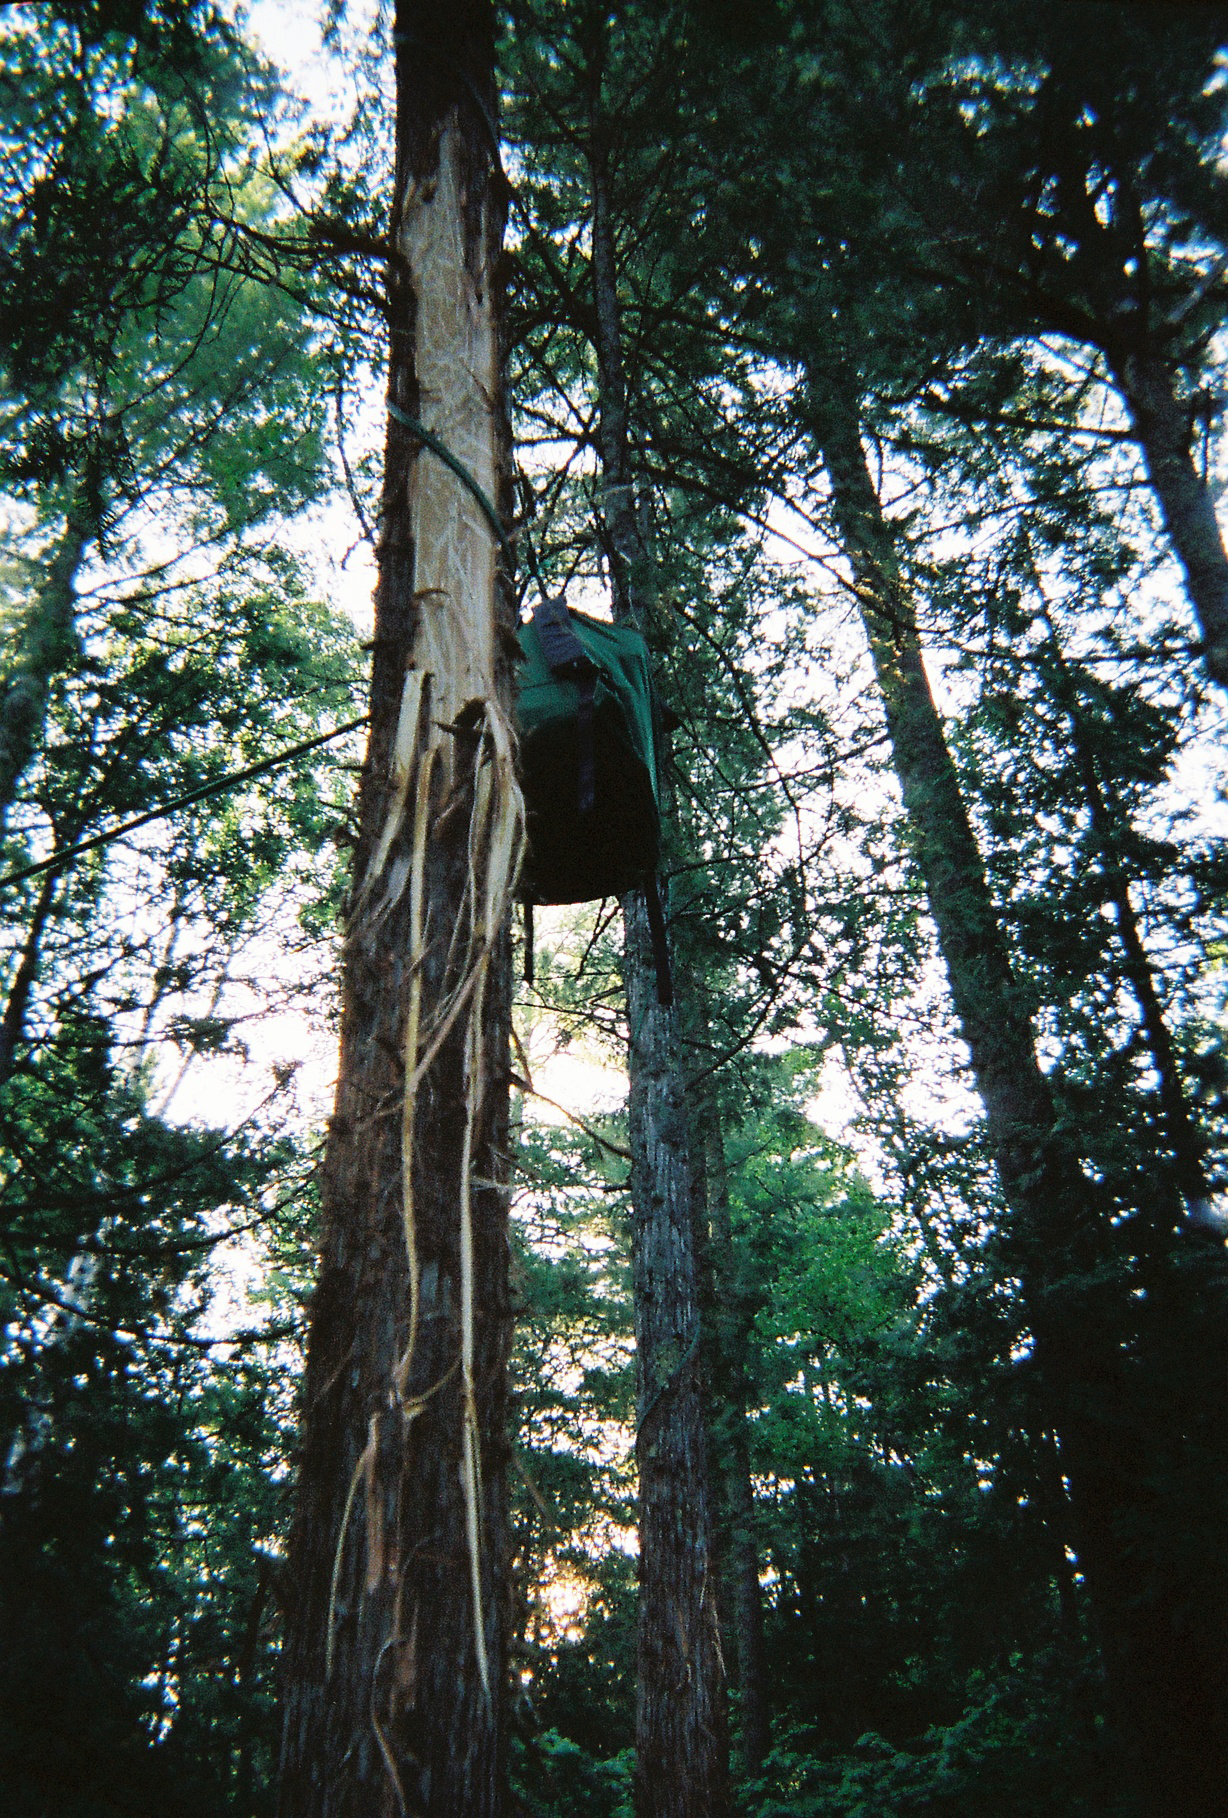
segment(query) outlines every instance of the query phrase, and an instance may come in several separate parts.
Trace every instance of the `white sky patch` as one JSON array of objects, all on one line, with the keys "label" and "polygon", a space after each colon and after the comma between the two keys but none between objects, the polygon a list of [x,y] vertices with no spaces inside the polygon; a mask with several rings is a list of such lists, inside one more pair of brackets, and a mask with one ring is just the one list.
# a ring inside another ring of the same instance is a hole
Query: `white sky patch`
[{"label": "white sky patch", "polygon": [[[526,1100],[526,1117],[533,1123],[560,1126],[569,1122],[568,1114],[584,1117],[614,1114],[621,1106],[627,1093],[627,1070],[600,1044],[579,1034],[523,993],[515,1013],[517,1036],[530,1072],[534,1093]],[[563,968],[578,966],[597,911],[597,904],[535,909],[536,944],[539,956],[556,955]]]},{"label": "white sky patch", "polygon": [[618,1109],[627,1091],[626,1072],[567,1049],[557,1050],[533,1069],[533,1084],[537,1093],[528,1110],[533,1122],[559,1126],[568,1122],[567,1111],[583,1115],[608,1114]]},{"label": "white sky patch", "polygon": [[[254,0],[248,7],[239,9],[238,18],[265,56],[283,72],[290,89],[310,104],[315,119],[342,126],[352,113],[356,92],[346,60],[324,45],[324,8],[310,0]],[[375,18],[376,8],[368,4],[350,4],[346,12],[351,25],[361,29],[363,22]]]},{"label": "white sky patch", "polygon": [[283,547],[307,561],[316,594],[349,618],[361,638],[369,639],[374,629],[374,592],[377,574],[374,550],[356,522],[354,511],[345,495],[336,494],[284,525]]}]

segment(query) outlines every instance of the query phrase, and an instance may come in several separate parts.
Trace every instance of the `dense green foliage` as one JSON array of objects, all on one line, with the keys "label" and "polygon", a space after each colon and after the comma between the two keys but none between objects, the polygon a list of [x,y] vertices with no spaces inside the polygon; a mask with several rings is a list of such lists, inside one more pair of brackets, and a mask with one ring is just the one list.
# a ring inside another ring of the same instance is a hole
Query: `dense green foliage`
[{"label": "dense green foliage", "polygon": [[[260,782],[214,796],[80,858],[3,888],[5,1008],[0,1066],[0,1323],[0,1775],[13,1813],[267,1810],[277,1745],[270,1658],[315,1157],[295,1102],[296,1040],[261,1028],[319,993],[331,963],[331,838],[344,834],[344,782],[308,755]],[[353,716],[353,634],[311,596],[283,526],[329,484],[309,325],[298,307],[243,276],[215,219],[220,196],[258,220],[273,198],[256,165],[275,90],[237,38],[204,9],[67,9],[37,8],[5,28],[5,331],[0,358],[5,496],[4,871],[50,856]]]},{"label": "dense green foliage", "polygon": [[[1184,417],[1188,475],[1215,494],[1227,245],[1220,174],[1224,33],[1199,10],[929,3],[597,6],[518,0],[500,10],[505,157],[513,189],[507,333],[522,535],[548,582],[600,610],[610,557],[597,469],[591,217],[599,177],[613,215],[637,501],[652,554],[649,633],[663,691],[676,711],[668,869],[677,969],[684,982],[708,1297],[702,1362],[722,1507],[724,1652],[738,1699],[732,1572],[750,1545],[761,1581],[771,1750],[739,1780],[739,1809],[769,1818],[1136,1816],[1056,1426],[1036,1367],[1022,1275],[1030,1253],[1000,1189],[866,649],[858,579],[823,459],[834,399],[853,400],[993,907],[1064,1134],[1099,1199],[1097,1235],[1045,1280],[1100,1322],[1151,1396],[1151,1430],[1193,1445],[1200,1476],[1147,1487],[1153,1543],[1195,1558],[1228,1499],[1212,1423],[1225,1385],[1221,1198],[1225,1188],[1223,711],[1182,539],[1131,389],[1142,360]],[[349,781],[339,744],[4,890],[0,1043],[0,1781],[21,1818],[272,1810],[278,1593],[321,1106],[294,1096],[305,1031],[329,1020]],[[375,372],[387,205],[379,90],[389,19],[364,49],[351,132],[310,124],[290,143],[288,102],[232,21],[200,5],[45,4],[0,21],[0,478],[3,484],[0,861],[7,873],[356,714],[354,636],[314,595],[296,517],[346,488],[370,521],[376,437],[353,406]],[[520,998],[513,1552],[512,1775],[520,1810],[537,1818],[630,1813],[635,1657],[633,1384],[624,1125],[615,1092],[561,1124],[534,1092],[551,1051],[618,1068],[626,1037],[610,906],[539,919],[536,985]]]}]

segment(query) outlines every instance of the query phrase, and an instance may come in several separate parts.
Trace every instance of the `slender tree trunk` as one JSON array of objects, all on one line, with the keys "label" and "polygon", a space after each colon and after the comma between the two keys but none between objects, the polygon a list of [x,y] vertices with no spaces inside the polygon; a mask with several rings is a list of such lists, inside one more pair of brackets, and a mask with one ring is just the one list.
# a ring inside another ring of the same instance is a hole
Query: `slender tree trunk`
[{"label": "slender tree trunk", "polygon": [[752,1779],[760,1774],[770,1741],[765,1681],[764,1630],[748,1426],[750,1315],[739,1281],[733,1242],[727,1163],[718,1108],[709,1104],[697,1122],[698,1139],[703,1142],[710,1271],[713,1286],[711,1396],[714,1463],[721,1486],[723,1541],[738,1698],[739,1736],[743,1774]]},{"label": "slender tree trunk", "polygon": [[1191,450],[1191,426],[1188,409],[1176,396],[1170,367],[1152,351],[1133,351],[1109,355],[1114,375],[1129,412],[1170,540],[1185,573],[1187,593],[1202,631],[1203,653],[1208,675],[1221,686],[1228,689],[1228,559],[1210,492],[1197,473]]},{"label": "slender tree trunk", "polygon": [[0,679],[0,838],[4,832],[21,777],[41,744],[51,682],[68,668],[76,653],[76,581],[88,546],[98,533],[97,485],[84,479],[73,496],[59,543],[46,568],[31,609],[22,624],[16,648]]},{"label": "slender tree trunk", "polygon": [[1104,876],[1125,961],[1125,969],[1138,1009],[1157,1080],[1161,1115],[1176,1182],[1192,1222],[1215,1231],[1220,1229],[1210,1203],[1210,1189],[1205,1166],[1205,1143],[1190,1108],[1151,962],[1144,946],[1130,896],[1129,879],[1122,865],[1114,805],[1089,742],[1054,628],[1046,614],[1058,684],[1086,796],[1091,828],[1099,847]]},{"label": "slender tree trunk", "polygon": [[57,874],[49,873],[44,876],[33,910],[19,962],[13,977],[0,1026],[0,1092],[4,1088],[12,1074],[25,1031],[25,1021],[31,995],[38,973],[42,937],[60,880]]},{"label": "slender tree trunk", "polygon": [[[1179,1359],[1192,1363],[1199,1336],[1188,1319],[1165,1358],[1162,1338],[1140,1356],[1140,1321],[1128,1280],[1114,1264],[1110,1222],[1061,1127],[1049,1084],[1037,1062],[1027,1003],[1017,983],[925,671],[916,621],[861,445],[857,412],[842,374],[823,371],[816,434],[829,476],[834,513],[872,652],[916,860],[923,878],[964,1039],[968,1045],[1010,1221],[1004,1236],[1008,1266],[1019,1276],[1035,1347],[1036,1392],[1058,1434],[1079,1548],[1101,1633],[1121,1744],[1133,1761],[1148,1818],[1178,1818],[1222,1808],[1228,1751],[1226,1604],[1217,1522],[1223,1499],[1223,1338],[1215,1331],[1200,1368],[1201,1425],[1187,1424],[1185,1387],[1167,1407],[1161,1381],[1180,1384]],[[1155,1262],[1166,1263],[1171,1231],[1144,1235]],[[1163,1374],[1149,1380],[1151,1360],[1162,1360]]]},{"label": "slender tree trunk", "polygon": [[[713,1524],[700,1367],[700,1288],[678,1010],[659,1004],[646,903],[639,890],[624,898],[624,971],[630,1032],[630,1146],[637,1379],[640,1573],[638,1625],[636,1818],[721,1818],[728,1805],[727,1719],[718,1629]],[[592,138],[593,260],[605,529],[616,619],[637,619],[650,565],[634,502],[608,179],[597,121]]]},{"label": "slender tree trunk", "polygon": [[512,616],[497,570],[497,545],[477,499],[402,420],[424,420],[490,498],[505,497],[506,435],[502,414],[498,279],[505,192],[493,145],[493,12],[488,0],[400,0],[397,11],[397,142],[388,429],[368,758],[363,775],[355,900],[345,958],[340,1075],[322,1182],[322,1256],[308,1354],[298,1508],[289,1559],[280,1818],[492,1818],[503,1809],[503,1693],[505,1644],[506,1362],[510,1334],[506,1210],[510,954],[506,921],[523,820],[510,748]]}]

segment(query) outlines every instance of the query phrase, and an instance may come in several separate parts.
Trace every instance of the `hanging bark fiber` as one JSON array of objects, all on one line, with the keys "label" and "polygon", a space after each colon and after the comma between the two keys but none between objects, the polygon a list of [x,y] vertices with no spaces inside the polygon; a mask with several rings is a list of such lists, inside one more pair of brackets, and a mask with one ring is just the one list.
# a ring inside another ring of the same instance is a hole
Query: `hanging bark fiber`
[{"label": "hanging bark fiber", "polygon": [[[366,1818],[403,1813],[491,1818],[502,1810],[506,1361],[511,1330],[507,1272],[507,1100],[510,979],[508,912],[523,845],[523,807],[515,777],[511,726],[513,617],[499,570],[499,542],[475,491],[500,500],[506,472],[497,279],[505,195],[493,135],[493,13],[485,0],[402,0],[397,9],[397,158],[387,447],[368,755],[363,777],[356,886],[345,960],[340,1076],[322,1183],[323,1243],[306,1378],[299,1503],[291,1550],[280,1818]],[[412,431],[422,421],[465,470],[469,484]]]}]

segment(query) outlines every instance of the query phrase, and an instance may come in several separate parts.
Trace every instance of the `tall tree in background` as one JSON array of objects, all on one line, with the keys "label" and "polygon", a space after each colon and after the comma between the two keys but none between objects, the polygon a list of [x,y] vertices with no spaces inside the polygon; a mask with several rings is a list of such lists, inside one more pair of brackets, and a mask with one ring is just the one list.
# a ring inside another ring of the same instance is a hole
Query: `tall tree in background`
[{"label": "tall tree in background", "polygon": [[[1036,1351],[1040,1401],[1060,1436],[1079,1546],[1100,1623],[1121,1738],[1137,1765],[1148,1812],[1179,1814],[1212,1801],[1226,1759],[1222,1699],[1225,1590],[1214,1561],[1185,1529],[1215,1506],[1224,1479],[1219,1445],[1180,1380],[1200,1360],[1210,1382],[1221,1381],[1224,1351],[1213,1306],[1223,1289],[1201,1233],[1185,1224],[1180,1206],[1145,1199],[1135,1212],[1137,1257],[1131,1266],[1113,1232],[1114,1203],[1105,1200],[1077,1163],[1053,1090],[1036,1059],[1027,992],[1020,989],[925,670],[915,613],[862,450],[856,414],[840,376],[827,367],[817,377],[816,435],[831,480],[833,513],[852,571],[878,675],[900,785],[957,1012],[986,1114],[987,1132],[1011,1218],[1003,1248],[1016,1258]],[[1154,1401],[1158,1379],[1184,1354],[1160,1419]],[[1132,1281],[1140,1282],[1153,1305],[1141,1324],[1132,1314]],[[1166,1458],[1182,1455],[1177,1484],[1165,1494]],[[1187,1485],[1197,1480],[1204,1489],[1190,1501]],[[1207,1278],[1190,1297],[1189,1277]],[[1126,1351],[1139,1359],[1133,1370],[1122,1364]]]},{"label": "tall tree in background", "polygon": [[[718,1633],[715,1536],[702,1365],[701,1227],[696,1217],[697,1143],[703,1140],[688,1096],[681,1005],[667,1008],[659,1001],[646,899],[638,890],[624,899],[634,1291],[638,1393],[637,1444],[640,1567],[638,1621],[636,1799],[637,1818],[682,1818],[701,1810],[719,1817],[728,1807],[728,1780],[724,1672]],[[597,374],[598,441],[602,465],[602,529],[616,620],[647,626],[654,563],[644,530],[647,515],[632,464],[612,185],[619,138],[604,91],[607,44],[590,44],[587,162],[591,189],[592,278]],[[656,74],[671,33],[666,28],[656,49]],[[688,994],[690,981],[680,978],[675,989]]]},{"label": "tall tree in background", "polygon": [[[623,902],[636,1357],[639,1578],[635,1804],[640,1818],[678,1818],[697,1809],[721,1814],[728,1804],[728,1778],[724,1675],[718,1627],[717,1570],[703,1375],[701,1264],[703,1206],[697,1211],[698,1158],[694,1148],[694,1108],[687,1095],[686,1008],[660,1002],[646,897],[636,889]],[[612,22],[597,8],[585,7],[568,18],[559,8],[523,8],[516,16],[527,105],[546,107],[558,142],[563,185],[591,237],[587,268],[561,276],[559,287],[570,285],[574,316],[597,372],[591,403],[600,476],[595,515],[614,617],[654,637],[656,564],[650,538],[651,483],[635,461],[620,293],[620,235],[630,230],[629,195],[663,200],[662,154],[644,129],[673,87],[680,18],[672,7],[651,20]],[[550,67],[551,53],[566,44],[566,73],[561,84]],[[689,983],[675,966],[675,992],[684,998]],[[543,234],[536,249],[551,265]]]},{"label": "tall tree in background", "polygon": [[[504,1772],[506,1369],[511,1320],[507,1276],[507,1104],[510,965],[507,914],[523,833],[510,730],[512,625],[493,514],[506,474],[501,375],[499,258],[505,200],[493,129],[493,10],[486,0],[403,0],[396,13],[397,145],[388,286],[389,406],[367,761],[345,975],[340,1076],[323,1182],[323,1250],[306,1381],[298,1515],[292,1542],[280,1809],[284,1818],[400,1811],[479,1817],[502,1810]],[[415,434],[422,420],[468,476],[465,482]]]},{"label": "tall tree in background", "polygon": [[[624,899],[624,970],[630,1038],[628,1057],[638,1410],[640,1591],[637,1693],[637,1813],[640,1818],[684,1818],[697,1811],[724,1813],[728,1799],[724,1677],[717,1625],[715,1539],[701,1370],[700,1232],[695,1217],[695,1133],[688,1100],[679,1011],[660,1002],[646,898],[636,890]],[[639,525],[629,439],[609,180],[608,120],[595,108],[589,150],[593,202],[592,247],[604,529],[616,621],[644,622],[652,556]]]},{"label": "tall tree in background", "polygon": [[[1032,1029],[1037,990],[988,887],[982,854],[926,674],[917,615],[918,565],[908,579],[861,446],[859,395],[879,385],[889,396],[908,369],[906,291],[876,283],[873,256],[856,283],[840,272],[848,241],[811,272],[814,340],[838,353],[809,355],[815,439],[824,457],[838,542],[849,561],[881,691],[900,788],[1009,1213],[1000,1241],[1017,1268],[1034,1343],[1038,1416],[1056,1429],[1072,1497],[1073,1531],[1096,1612],[1122,1759],[1148,1813],[1174,1814],[1214,1803],[1228,1744],[1222,1696],[1227,1592],[1209,1511],[1224,1507],[1223,1437],[1202,1398],[1222,1395],[1226,1357],[1222,1246],[1205,1224],[1206,1181],[1167,1026],[1112,845],[1104,848],[1114,763],[1139,764],[1119,748],[1107,770],[1090,758],[1085,727],[1074,734],[1082,753],[1082,799],[1103,842],[1095,865],[1122,947],[1108,962],[1133,991],[1161,1102],[1127,1139],[1122,1097],[1117,1145],[1135,1147],[1134,1175],[1081,1161],[1098,1144],[1076,1094],[1042,1070]],[[1207,492],[1193,470],[1173,376],[1200,344],[1191,321],[1215,278],[1182,272],[1170,238],[1208,188],[1198,169],[1206,135],[1178,135],[1182,157],[1164,140],[1164,112],[1147,106],[1165,76],[1183,93],[1198,92],[1198,73],[1158,57],[1145,69],[1133,46],[1081,61],[1051,18],[1035,52],[1046,69],[1035,102],[1016,108],[1010,78],[984,84],[1012,132],[1035,130],[1040,152],[1006,158],[1009,169],[1039,168],[1030,240],[997,275],[1022,315],[1093,344],[1125,398],[1202,626],[1209,672],[1217,678],[1215,575],[1224,560]],[[1166,256],[1181,306],[1162,321],[1154,302]],[[928,357],[942,371],[942,329],[923,296],[913,308],[937,326]],[[892,371],[873,336],[894,307]],[[994,217],[1013,225],[1020,213],[998,200]],[[1104,85],[1089,95],[1085,78],[1094,67]],[[1086,584],[1072,593],[1090,605],[1097,592]],[[1064,991],[1079,991],[1077,961]]]}]

